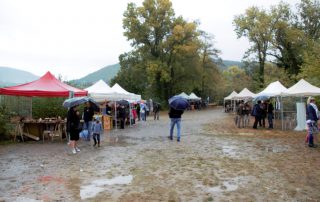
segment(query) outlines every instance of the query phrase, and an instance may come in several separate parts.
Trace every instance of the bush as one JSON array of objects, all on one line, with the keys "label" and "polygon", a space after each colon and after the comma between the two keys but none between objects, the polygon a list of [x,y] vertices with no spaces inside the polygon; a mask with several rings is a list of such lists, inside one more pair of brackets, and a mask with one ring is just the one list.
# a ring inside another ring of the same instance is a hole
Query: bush
[{"label": "bush", "polygon": [[10,128],[10,120],[11,116],[7,109],[5,105],[1,104],[3,105],[0,105],[0,141],[7,140],[9,139],[10,135],[9,136]]}]

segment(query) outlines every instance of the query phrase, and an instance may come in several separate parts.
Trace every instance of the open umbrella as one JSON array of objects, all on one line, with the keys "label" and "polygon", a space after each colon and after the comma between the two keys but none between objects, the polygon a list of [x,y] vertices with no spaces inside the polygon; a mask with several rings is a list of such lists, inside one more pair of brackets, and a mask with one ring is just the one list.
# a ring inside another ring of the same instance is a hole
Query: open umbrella
[{"label": "open umbrella", "polygon": [[99,110],[99,104],[95,102],[92,98],[88,97],[75,97],[73,98],[66,99],[63,103],[63,105],[65,108],[69,108],[88,102],[90,102],[96,112],[97,111]]},{"label": "open umbrella", "polygon": [[120,100],[116,102],[118,104],[122,106],[128,107],[129,105],[129,101],[125,100]]},{"label": "open umbrella", "polygon": [[252,100],[254,101],[258,101],[259,100],[263,101],[271,99],[270,98],[270,96],[265,94],[261,94],[263,95],[259,95]]},{"label": "open umbrella", "polygon": [[177,110],[184,110],[188,108],[189,104],[187,100],[187,99],[184,98],[180,96],[175,96],[171,97],[168,101],[169,101],[170,108],[171,107]]}]

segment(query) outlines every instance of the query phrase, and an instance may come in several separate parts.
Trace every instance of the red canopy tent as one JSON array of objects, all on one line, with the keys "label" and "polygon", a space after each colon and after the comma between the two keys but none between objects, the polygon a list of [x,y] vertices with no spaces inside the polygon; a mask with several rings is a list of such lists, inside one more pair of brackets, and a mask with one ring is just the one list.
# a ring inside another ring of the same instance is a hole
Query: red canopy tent
[{"label": "red canopy tent", "polygon": [[0,95],[22,96],[31,97],[69,97],[70,92],[74,92],[74,96],[87,96],[88,92],[68,85],[62,82],[57,79],[48,71],[46,74],[37,80],[27,83],[15,86],[3,88],[0,88]]}]

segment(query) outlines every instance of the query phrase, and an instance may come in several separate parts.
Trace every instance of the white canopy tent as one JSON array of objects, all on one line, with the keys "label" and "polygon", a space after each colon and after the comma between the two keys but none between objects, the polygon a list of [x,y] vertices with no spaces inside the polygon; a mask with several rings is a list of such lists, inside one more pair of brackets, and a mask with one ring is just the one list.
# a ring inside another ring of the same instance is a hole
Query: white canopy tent
[{"label": "white canopy tent", "polygon": [[184,92],[181,93],[177,96],[180,96],[188,100],[189,99],[190,99],[188,95]]},{"label": "white canopy tent", "polygon": [[224,100],[231,100],[237,95],[239,94],[235,91],[234,91],[226,97],[225,96]]},{"label": "white canopy tent", "polygon": [[85,89],[86,90],[88,91],[90,97],[92,97],[95,101],[99,102],[103,102],[106,100],[114,101],[122,99],[123,98],[119,97],[117,93],[113,90],[111,88],[107,83],[102,80],[100,80],[91,86]]},{"label": "white canopy tent", "polygon": [[192,93],[188,96],[190,100],[201,100],[201,98],[196,95],[197,94]]},{"label": "white canopy tent", "polygon": [[302,97],[311,96],[315,96],[320,95],[320,88],[317,87],[309,83],[303,79],[302,79],[294,85],[288,89],[287,94],[290,96]]},{"label": "white canopy tent", "polygon": [[251,92],[251,91],[246,88],[244,88],[239,94],[233,97],[233,99],[239,99],[237,100],[246,99],[252,99],[257,95]]},{"label": "white canopy tent", "polygon": [[294,85],[288,89],[287,94],[289,96],[301,97],[301,102],[297,102],[296,104],[297,112],[297,118],[296,116],[297,124],[295,130],[301,131],[306,129],[306,104],[302,102],[302,97],[312,96],[316,96],[320,95],[320,88],[317,87],[309,83],[303,79],[302,79]]},{"label": "white canopy tent", "polygon": [[266,95],[271,97],[275,97],[279,96],[286,95],[288,90],[286,87],[281,84],[281,82],[277,81],[270,83],[265,89],[257,94],[256,93],[256,97],[262,95]]},{"label": "white canopy tent", "polygon": [[233,107],[235,110],[235,100],[232,104],[232,100],[234,100],[234,97],[239,94],[235,91],[233,91],[233,92],[228,95],[228,96],[224,98],[224,109],[226,113],[225,105],[225,101],[227,100],[231,100],[231,106],[233,103],[234,106]]},{"label": "white canopy tent", "polygon": [[132,102],[133,101],[140,101],[141,99],[141,95],[136,95],[138,94],[131,93],[122,88],[117,82],[111,89],[117,93],[120,97],[123,97],[121,98]]}]

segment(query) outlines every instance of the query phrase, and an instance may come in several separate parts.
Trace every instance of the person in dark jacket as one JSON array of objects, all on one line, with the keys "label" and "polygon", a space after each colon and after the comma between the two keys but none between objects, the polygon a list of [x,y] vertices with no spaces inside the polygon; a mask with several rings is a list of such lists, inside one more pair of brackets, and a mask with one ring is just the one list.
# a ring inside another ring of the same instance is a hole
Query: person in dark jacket
[{"label": "person in dark jacket", "polygon": [[317,122],[319,118],[319,112],[317,107],[315,103],[315,99],[313,97],[309,97],[307,102],[306,115],[308,130],[308,145],[309,147],[313,147],[315,146],[314,142],[315,136],[314,132],[318,131],[318,127]]},{"label": "person in dark jacket", "polygon": [[272,102],[268,101],[266,102],[267,106],[267,116],[269,125],[269,129],[273,129],[273,116],[274,118],[273,114],[274,108]]},{"label": "person in dark jacket", "polygon": [[91,105],[90,102],[87,102],[85,107],[84,108],[83,118],[84,122],[84,129],[87,129],[89,133],[90,134],[91,134],[92,122],[94,114],[94,109]]},{"label": "person in dark jacket", "polygon": [[261,103],[260,99],[257,103],[257,104],[254,105],[252,112],[252,116],[256,117],[255,118],[255,120],[253,126],[254,129],[257,129],[257,124],[261,121],[262,111],[261,106],[260,108]]},{"label": "person in dark jacket", "polygon": [[126,116],[126,111],[125,106],[121,105],[119,108],[119,112],[120,124],[120,128],[123,129],[124,129]]},{"label": "person in dark jacket", "polygon": [[79,134],[81,130],[80,127],[80,114],[77,108],[77,106],[74,106],[69,109],[67,117],[67,132],[69,132],[70,136],[70,145],[72,149],[72,153],[75,154],[78,152],[80,152],[80,150],[77,146],[77,142],[79,139]]},{"label": "person in dark jacket", "polygon": [[177,141],[180,142],[181,128],[181,115],[182,115],[184,111],[182,110],[177,110],[171,107],[170,106],[169,115],[170,120],[171,118],[170,131],[170,137],[169,135],[170,140],[173,140],[173,133],[175,125],[177,125]]},{"label": "person in dark jacket", "polygon": [[154,116],[154,120],[157,120],[155,119],[159,120],[160,106],[160,104],[156,103],[154,103],[153,108]]}]

